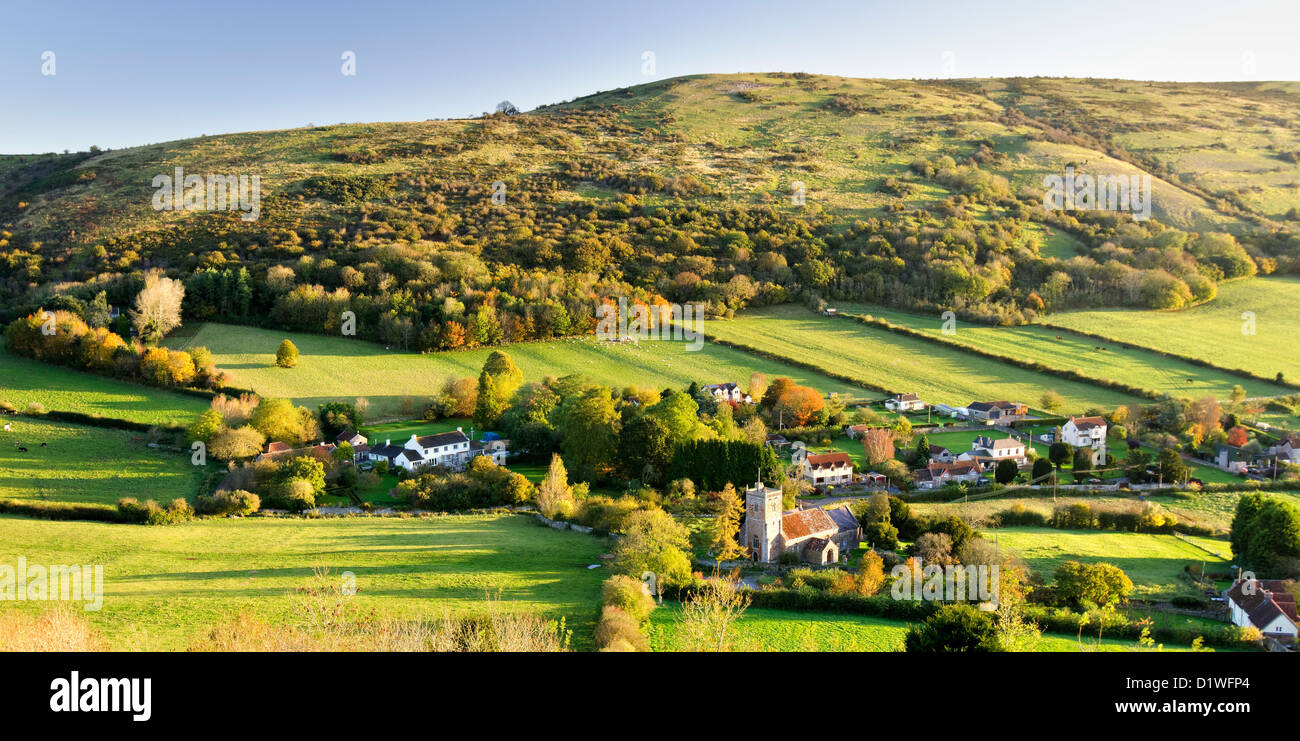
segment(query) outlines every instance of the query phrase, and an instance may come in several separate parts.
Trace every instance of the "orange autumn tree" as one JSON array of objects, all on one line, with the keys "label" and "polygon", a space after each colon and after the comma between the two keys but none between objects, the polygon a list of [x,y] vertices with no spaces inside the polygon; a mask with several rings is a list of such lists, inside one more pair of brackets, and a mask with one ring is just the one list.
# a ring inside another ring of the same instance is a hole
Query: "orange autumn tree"
[{"label": "orange autumn tree", "polygon": [[779,398],[774,408],[775,412],[784,417],[786,423],[796,426],[804,426],[814,419],[825,406],[825,401],[818,391],[809,387],[794,385],[787,389]]}]

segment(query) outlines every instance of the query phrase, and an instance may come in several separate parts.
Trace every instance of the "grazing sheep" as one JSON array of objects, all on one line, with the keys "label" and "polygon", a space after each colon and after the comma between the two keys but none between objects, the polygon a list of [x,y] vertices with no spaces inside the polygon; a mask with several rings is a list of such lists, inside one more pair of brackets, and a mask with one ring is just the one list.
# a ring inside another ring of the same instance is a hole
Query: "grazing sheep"
[{"label": "grazing sheep", "polygon": [[23,452],[28,452],[28,448],[22,446],[18,446],[18,451]]},{"label": "grazing sheep", "polygon": [[47,443],[46,442],[42,442],[40,445],[41,448],[43,448],[47,447]]}]

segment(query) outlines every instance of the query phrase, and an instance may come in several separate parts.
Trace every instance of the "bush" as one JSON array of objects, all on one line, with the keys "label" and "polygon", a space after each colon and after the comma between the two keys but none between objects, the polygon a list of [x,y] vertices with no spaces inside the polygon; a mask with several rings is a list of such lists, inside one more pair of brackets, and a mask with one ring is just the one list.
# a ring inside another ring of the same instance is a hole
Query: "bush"
[{"label": "bush", "polygon": [[248,515],[257,511],[260,507],[260,497],[253,493],[242,490],[223,490],[211,495],[200,495],[196,500],[194,508],[198,514],[214,516]]},{"label": "bush", "polygon": [[641,582],[629,576],[621,575],[614,575],[604,582],[602,589],[602,601],[604,605],[617,607],[641,623],[645,623],[655,607],[655,600],[647,591]]},{"label": "bush", "polygon": [[890,523],[882,521],[870,524],[863,529],[863,538],[874,548],[886,550],[897,550],[899,543],[899,530]]},{"label": "bush", "polygon": [[644,652],[649,650],[648,638],[641,632],[639,624],[636,619],[617,606],[607,605],[602,609],[602,613],[595,632],[596,646],[602,650],[628,650],[629,646],[633,651]]},{"label": "bush", "polygon": [[14,514],[51,520],[85,520],[105,522],[122,522],[123,518],[117,509],[99,505],[57,503],[51,502],[33,502],[13,500],[0,500],[0,514]]},{"label": "bush", "polygon": [[141,524],[156,525],[175,524],[193,519],[194,511],[187,501],[182,498],[175,499],[166,507],[162,507],[154,500],[149,500],[142,502],[134,498],[124,498],[118,501],[118,511],[121,517],[122,521]]}]

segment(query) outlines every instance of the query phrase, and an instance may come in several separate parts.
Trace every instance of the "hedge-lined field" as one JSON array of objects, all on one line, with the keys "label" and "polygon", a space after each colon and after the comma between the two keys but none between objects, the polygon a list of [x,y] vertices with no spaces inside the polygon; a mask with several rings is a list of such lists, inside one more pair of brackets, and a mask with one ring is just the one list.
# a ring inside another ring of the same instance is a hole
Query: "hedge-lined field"
[{"label": "hedge-lined field", "polygon": [[[1180,311],[1104,310],[1065,312],[1045,317],[1044,324],[1088,333],[1201,360],[1223,367],[1239,369],[1270,378],[1280,371],[1290,382],[1300,381],[1300,358],[1293,350],[1296,333],[1296,317],[1300,315],[1300,278],[1269,277],[1239,280],[1219,285],[1218,298],[1203,305]],[[1243,334],[1244,312],[1254,312],[1255,335]]]},{"label": "hedge-lined field", "polygon": [[188,424],[210,403],[203,398],[125,382],[20,357],[7,353],[0,349],[0,401],[8,402],[21,410],[33,402],[42,404],[46,409],[74,412],[128,420],[151,425]]},{"label": "hedge-lined field", "polygon": [[[402,397],[427,397],[439,392],[444,381],[451,377],[477,377],[492,348],[451,352],[419,354],[386,350],[384,346],[342,337],[330,337],[209,323],[188,336],[167,343],[176,347],[205,346],[212,351],[218,368],[227,371],[234,386],[251,388],[265,396],[291,398],[314,409],[317,404],[336,399],[370,398],[373,417],[410,416],[403,413]],[[577,373],[612,387],[683,388],[693,381],[703,384],[733,381],[746,385],[752,372],[764,372],[768,377],[787,376],[826,393],[838,392],[857,399],[870,394],[863,389],[783,363],[757,357],[706,341],[700,351],[688,351],[683,343],[667,341],[617,344],[583,338],[518,344],[504,347],[529,381]],[[301,350],[295,369],[277,368],[274,363],[277,346],[287,337]]]},{"label": "hedge-lined field", "polygon": [[[1003,528],[995,531],[999,546],[1011,549],[1032,569],[1049,580],[1056,566],[1063,561],[1108,562],[1120,568],[1135,582],[1134,596],[1142,598],[1164,598],[1189,590],[1190,586],[1178,578],[1185,565],[1204,562],[1210,571],[1227,571],[1231,564],[1187,543],[1171,534],[1156,534],[1100,531],[1075,531],[1040,528]],[[1204,538],[1188,538],[1224,556],[1231,556],[1227,541]],[[985,532],[986,539],[994,538],[994,532]]]},{"label": "hedge-lined field", "polygon": [[975,400],[1010,399],[1037,406],[1043,392],[1053,388],[1066,398],[1066,412],[1081,412],[1094,405],[1107,408],[1144,401],[1133,395],[1031,371],[913,337],[904,336],[847,319],[826,318],[798,305],[784,305],[743,312],[735,320],[707,322],[707,334],[783,356],[813,363],[830,372],[854,378],[895,392],[917,392],[928,402],[963,406]]},{"label": "hedge-lined field", "polygon": [[197,494],[205,469],[191,465],[190,454],[157,450],[146,447],[143,435],[126,431],[19,416],[2,418],[13,429],[0,432],[0,499],[40,502],[114,505],[123,496],[167,502],[179,497],[191,499]]},{"label": "hedge-lined field", "polygon": [[1069,371],[1156,392],[1191,398],[1211,395],[1227,400],[1234,385],[1240,384],[1253,397],[1295,394],[1295,389],[1273,383],[1247,378],[1215,368],[1203,366],[1139,349],[1130,349],[1064,330],[1042,326],[994,327],[957,321],[955,334],[943,335],[941,316],[925,316],[872,305],[836,304],[841,312],[873,317],[950,342],[1064,371]]},{"label": "hedge-lined field", "polygon": [[[360,606],[396,616],[440,618],[446,610],[459,615],[478,611],[486,599],[499,597],[503,609],[566,618],[576,647],[590,647],[602,580],[608,577],[608,569],[587,569],[609,545],[602,539],[543,527],[525,516],[485,515],[430,518],[220,519],[157,527],[79,522],[52,522],[0,516],[0,564],[14,564],[20,554],[31,564],[103,564],[105,596],[101,610],[83,613],[105,635],[114,650],[184,650],[214,625],[244,612],[275,622],[289,619],[295,589],[314,585],[313,568],[327,566],[334,577],[353,572]],[[50,607],[49,603],[9,602],[0,607],[34,612]]]},{"label": "hedge-lined field", "polygon": [[[908,623],[898,620],[861,615],[803,612],[751,607],[747,609],[736,625],[736,649],[750,651],[793,652],[841,652],[845,651],[876,652],[903,650]],[[1094,634],[1084,636],[1082,649],[1078,637],[1053,634],[1043,634],[1033,649],[1040,652],[1071,652],[1083,650],[1126,651],[1135,649],[1136,641],[1104,637],[1099,647]],[[649,631],[652,649],[659,651],[683,650],[676,621],[680,608],[674,603],[666,602],[652,613]],[[1188,647],[1166,646],[1167,651],[1187,651]]]}]

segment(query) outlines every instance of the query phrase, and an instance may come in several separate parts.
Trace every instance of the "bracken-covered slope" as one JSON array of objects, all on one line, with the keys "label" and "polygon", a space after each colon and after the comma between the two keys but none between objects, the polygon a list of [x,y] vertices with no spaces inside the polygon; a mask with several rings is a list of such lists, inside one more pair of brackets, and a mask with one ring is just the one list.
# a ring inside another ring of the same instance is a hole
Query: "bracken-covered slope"
[{"label": "bracken-covered slope", "polygon": [[[1259,272],[1295,272],[1300,261],[1300,83],[1191,84],[1079,79],[873,80],[778,73],[675,78],[593,95],[522,114],[468,120],[357,124],[210,136],[107,152],[0,157],[0,295],[15,314],[65,292],[83,301],[103,287],[117,304],[128,299],[142,269],[158,267],[187,280],[203,269],[247,266],[255,293],[252,310],[187,299],[187,315],[249,323],[270,315],[290,286],[308,284],[376,298],[402,286],[412,290],[414,334],[462,314],[447,298],[475,307],[494,289],[517,294],[523,272],[547,277],[535,298],[631,292],[709,301],[717,312],[815,294],[907,306],[952,306],[976,318],[1017,322],[1054,309],[1117,304],[1169,308],[1210,298],[1216,280]],[[1069,167],[1093,174],[1149,173],[1153,179],[1153,220],[1139,225],[1118,214],[1047,213],[1040,204],[1043,178]],[[230,212],[154,210],[154,179],[179,167],[187,174],[258,175],[261,181],[260,219],[246,223]],[[374,321],[392,306],[377,300],[363,308]],[[267,276],[276,265],[293,268],[293,276]]]}]

